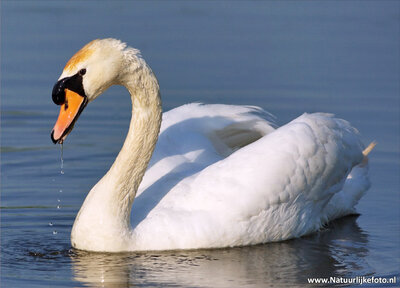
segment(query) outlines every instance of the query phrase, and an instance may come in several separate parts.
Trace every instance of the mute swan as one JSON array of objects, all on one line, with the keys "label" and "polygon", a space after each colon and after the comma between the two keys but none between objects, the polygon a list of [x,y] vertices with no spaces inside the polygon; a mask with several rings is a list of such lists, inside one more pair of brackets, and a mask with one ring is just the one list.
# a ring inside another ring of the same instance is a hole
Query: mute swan
[{"label": "mute swan", "polygon": [[[112,85],[124,85],[130,93],[132,102],[132,116],[127,136],[122,148],[109,171],[89,192],[75,220],[71,233],[71,246],[83,250],[116,252],[125,251],[187,249],[241,246],[283,240],[302,236],[318,230],[326,222],[354,212],[354,206],[369,187],[367,155],[374,144],[364,150],[357,132],[348,122],[323,113],[305,114],[277,129],[261,117],[262,110],[256,107],[242,106],[188,104],[162,114],[159,87],[155,76],[138,51],[115,39],[102,39],[89,42],[69,60],[52,92],[53,101],[61,106],[58,119],[51,134],[54,143],[62,143],[70,132],[84,107]],[[132,205],[134,209],[130,220]]]}]

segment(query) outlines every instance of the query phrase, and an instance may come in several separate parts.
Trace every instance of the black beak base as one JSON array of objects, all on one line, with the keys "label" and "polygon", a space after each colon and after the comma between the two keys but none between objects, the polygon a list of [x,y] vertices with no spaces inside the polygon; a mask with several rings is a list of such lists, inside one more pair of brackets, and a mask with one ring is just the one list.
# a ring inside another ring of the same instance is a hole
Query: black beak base
[{"label": "black beak base", "polygon": [[80,95],[86,98],[86,95],[84,90],[82,80],[83,82],[83,75],[80,73],[78,73],[74,75],[69,77],[66,77],[58,81],[54,86],[52,92],[52,98],[53,102],[57,105],[61,105],[65,103],[65,89],[68,89],[79,94]]}]

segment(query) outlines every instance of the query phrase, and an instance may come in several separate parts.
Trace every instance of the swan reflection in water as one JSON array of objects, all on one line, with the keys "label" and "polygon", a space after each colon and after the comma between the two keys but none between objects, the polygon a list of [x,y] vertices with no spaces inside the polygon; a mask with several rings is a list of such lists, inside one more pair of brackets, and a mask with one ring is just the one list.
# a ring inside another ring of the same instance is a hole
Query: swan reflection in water
[{"label": "swan reflection in water", "polygon": [[95,253],[76,250],[71,256],[74,279],[90,287],[130,287],[138,285],[198,287],[254,286],[278,284],[284,285],[297,284],[306,285],[308,277],[351,277],[374,274],[365,259],[369,252],[367,248],[368,236],[356,223],[357,216],[349,216],[333,222],[319,232],[309,236],[284,242],[253,246],[228,249],[181,251],[134,253]]}]

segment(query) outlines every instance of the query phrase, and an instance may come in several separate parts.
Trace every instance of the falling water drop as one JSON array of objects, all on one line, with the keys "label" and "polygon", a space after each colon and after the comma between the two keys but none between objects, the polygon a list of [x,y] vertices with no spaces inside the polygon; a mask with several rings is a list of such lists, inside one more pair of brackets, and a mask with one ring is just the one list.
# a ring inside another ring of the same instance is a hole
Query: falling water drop
[{"label": "falling water drop", "polygon": [[64,169],[63,171],[64,166],[63,153],[63,142],[60,143],[61,151],[61,167],[60,174],[64,174]]},{"label": "falling water drop", "polygon": [[[60,157],[61,161],[60,166],[60,174],[63,175],[64,175],[64,167],[63,150],[63,144],[61,140],[60,145],[60,150],[61,154]],[[62,206],[61,205],[61,199],[59,198],[57,198],[57,207],[56,205],[57,210],[60,210]],[[57,235],[59,233],[55,230],[53,230],[52,233],[53,235]],[[54,226],[53,222],[49,222],[49,226],[52,227]],[[59,189],[58,192],[61,193],[64,191],[61,189]],[[55,179],[52,180],[55,181]]]}]

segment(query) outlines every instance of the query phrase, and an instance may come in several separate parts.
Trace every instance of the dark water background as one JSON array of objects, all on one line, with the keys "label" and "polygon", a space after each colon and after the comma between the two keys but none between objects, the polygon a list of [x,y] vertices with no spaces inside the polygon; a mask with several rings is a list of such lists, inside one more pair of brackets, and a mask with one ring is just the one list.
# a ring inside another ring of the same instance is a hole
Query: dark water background
[{"label": "dark water background", "polygon": [[[294,1],[203,2],[167,1],[134,2],[114,1],[1,1],[1,287],[131,287],[135,286],[214,287],[234,287],[305,286],[308,277],[355,276],[391,277],[400,274],[399,154],[399,46],[400,1]],[[217,250],[117,254],[89,253],[72,250],[68,239],[74,218],[87,192],[108,169],[119,150],[127,131],[130,114],[130,100],[126,91],[119,87],[113,87],[86,109],[64,147],[64,174],[60,175],[60,148],[51,143],[49,134],[58,114],[58,108],[51,102],[51,90],[67,60],[82,46],[94,38],[116,37],[139,49],[158,77],[161,88],[164,110],[191,102],[259,105],[276,116],[278,125],[283,124],[305,112],[330,112],[349,121],[359,129],[365,143],[375,140],[379,143],[370,156],[371,189],[356,207],[361,216],[340,219],[316,234],[300,239],[251,247]]]}]

